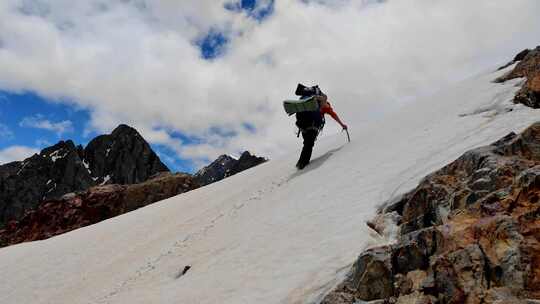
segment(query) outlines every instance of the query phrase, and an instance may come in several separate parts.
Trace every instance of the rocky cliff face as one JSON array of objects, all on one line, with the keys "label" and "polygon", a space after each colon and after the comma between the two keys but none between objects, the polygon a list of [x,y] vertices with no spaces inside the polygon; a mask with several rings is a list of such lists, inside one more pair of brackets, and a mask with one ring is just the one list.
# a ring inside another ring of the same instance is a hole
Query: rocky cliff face
[{"label": "rocky cliff face", "polygon": [[95,183],[88,171],[84,166],[82,157],[84,153],[81,147],[76,147],[72,141],[62,141],[57,144],[44,150],[21,162],[15,162],[0,166],[0,228],[9,220],[20,218],[26,210],[37,207],[41,201],[58,197],[68,192],[82,190],[94,185]]},{"label": "rocky cliff face", "polygon": [[150,204],[179,194],[194,189],[198,187],[190,175],[182,174],[161,173],[145,182],[137,184],[124,185],[114,184],[93,187],[86,191],[68,194],[58,199],[45,200],[39,207],[28,212],[19,221],[10,221],[3,230],[0,230],[0,247],[24,242],[44,239],[105,220]]},{"label": "rocky cliff face", "polygon": [[209,165],[198,171],[194,176],[195,180],[202,186],[218,181],[255,166],[267,161],[265,158],[255,156],[246,151],[244,151],[238,160],[226,155],[222,155]]},{"label": "rocky cliff face", "polygon": [[518,135],[512,133],[491,145],[469,151],[452,163],[426,177],[416,188],[395,202],[386,206],[369,225],[381,233],[385,233],[387,219],[394,219],[401,230],[396,244],[368,249],[359,256],[346,279],[321,302],[325,304],[363,303],[368,300],[372,303],[537,303],[540,298],[540,121]]},{"label": "rocky cliff face", "polygon": [[136,130],[124,125],[120,125],[109,135],[102,135],[91,141],[84,150],[81,146],[77,146],[70,140],[60,142],[21,162],[14,162],[0,166],[0,228],[4,226],[8,221],[20,219],[26,211],[38,207],[44,200],[58,199],[64,194],[77,191],[85,190],[92,186],[111,183],[126,184],[143,182],[156,173],[169,171]]},{"label": "rocky cliff face", "polygon": [[525,50],[519,53],[510,64],[518,62],[515,68],[507,74],[497,79],[496,82],[503,82],[511,79],[520,78],[526,78],[526,80],[521,88],[516,95],[514,101],[516,103],[520,103],[533,108],[540,108],[540,45],[536,49],[530,50]]}]

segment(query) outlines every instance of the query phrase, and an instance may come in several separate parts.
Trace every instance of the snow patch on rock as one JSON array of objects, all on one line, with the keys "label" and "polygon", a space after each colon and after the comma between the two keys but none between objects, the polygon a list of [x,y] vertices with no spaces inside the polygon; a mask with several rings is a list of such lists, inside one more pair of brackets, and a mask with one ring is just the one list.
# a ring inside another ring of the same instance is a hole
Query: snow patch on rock
[{"label": "snow patch on rock", "polygon": [[65,153],[61,155],[61,151],[62,152],[64,151],[61,149],[59,150],[57,150],[48,155],[48,157],[50,157],[53,162],[55,162],[59,159],[61,159],[67,156],[68,152],[65,152]]}]

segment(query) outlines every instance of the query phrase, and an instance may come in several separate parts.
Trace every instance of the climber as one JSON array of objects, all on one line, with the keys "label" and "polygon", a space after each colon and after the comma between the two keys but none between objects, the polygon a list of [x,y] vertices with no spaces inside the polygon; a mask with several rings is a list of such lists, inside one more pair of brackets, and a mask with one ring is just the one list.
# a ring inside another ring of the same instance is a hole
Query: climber
[{"label": "climber", "polygon": [[319,106],[313,111],[302,111],[296,112],[296,124],[303,137],[303,147],[298,161],[296,165],[297,169],[303,169],[310,161],[313,147],[316,139],[319,133],[325,125],[324,113],[330,115],[344,130],[348,129],[347,125],[342,122],[339,117],[334,111],[326,95],[320,90],[318,86],[308,87],[298,84],[295,94],[301,96],[301,100],[307,100],[311,98]]}]

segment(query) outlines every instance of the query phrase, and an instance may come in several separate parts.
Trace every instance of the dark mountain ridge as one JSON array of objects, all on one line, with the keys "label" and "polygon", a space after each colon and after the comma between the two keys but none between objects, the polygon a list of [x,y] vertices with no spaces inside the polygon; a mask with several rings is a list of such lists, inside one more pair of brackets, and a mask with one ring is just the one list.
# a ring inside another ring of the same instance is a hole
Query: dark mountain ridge
[{"label": "dark mountain ridge", "polygon": [[108,184],[132,184],[146,181],[149,177],[161,172],[169,172],[168,168],[163,164],[149,145],[136,130],[126,125],[120,125],[109,135],[102,135],[95,138],[84,148],[80,145],[76,146],[71,140],[61,141],[22,161],[11,162],[0,166],[0,227],[4,226],[8,221],[20,219],[27,210],[35,208],[43,201],[59,198],[67,193],[85,190],[93,186]]},{"label": "dark mountain ridge", "polygon": [[102,183],[107,179],[106,183],[119,184],[133,184],[145,181],[152,175],[159,172],[166,172],[171,171],[161,161],[148,144],[135,129],[125,125],[120,125],[109,135],[102,135],[97,137],[90,141],[84,151],[84,158],[88,163],[88,169],[97,182]]},{"label": "dark mountain ridge", "polygon": [[236,159],[228,155],[221,155],[214,161],[194,174],[194,179],[202,186],[210,184],[218,181],[250,168],[258,165],[267,161],[267,159],[253,155],[250,152],[246,151],[241,154],[240,159]]}]

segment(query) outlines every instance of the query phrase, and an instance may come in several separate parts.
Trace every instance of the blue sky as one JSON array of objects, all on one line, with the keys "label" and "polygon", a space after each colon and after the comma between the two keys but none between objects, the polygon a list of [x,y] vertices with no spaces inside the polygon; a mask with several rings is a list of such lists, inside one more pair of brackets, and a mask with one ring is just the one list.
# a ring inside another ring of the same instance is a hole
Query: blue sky
[{"label": "blue sky", "polygon": [[255,0],[242,0],[238,2],[233,1],[225,4],[225,8],[229,10],[239,12],[243,12],[247,13],[251,17],[259,21],[262,21],[270,15],[272,14],[274,7],[274,0],[270,1],[268,5],[264,5],[257,9],[256,4],[257,4]]},{"label": "blue sky", "polygon": [[[86,122],[89,120],[89,112],[70,105],[67,103],[60,103],[45,99],[35,94],[29,92],[23,93],[12,93],[4,91],[0,91],[1,101],[0,122],[8,127],[13,133],[11,137],[4,137],[0,143],[0,149],[14,144],[42,148],[55,143],[62,139],[72,139],[77,143],[86,144],[89,139],[83,136]],[[31,126],[23,122],[29,118],[41,122],[46,121],[50,122],[54,125],[66,121],[70,122],[71,127],[62,132],[53,128],[46,129],[42,127]],[[89,136],[96,135],[89,132]]]},{"label": "blue sky", "polygon": [[[72,139],[76,144],[86,145],[93,138],[99,134],[90,128],[91,110],[82,108],[70,100],[57,100],[49,99],[32,92],[11,92],[0,88],[0,151],[15,146],[22,146],[40,150],[56,143],[60,140]],[[192,43],[199,48],[201,58],[210,61],[216,59],[225,54],[230,39],[227,32],[216,27],[212,27],[206,34],[201,36]],[[273,0],[261,8],[256,9],[256,0],[229,1],[222,9],[249,16],[258,22],[262,22],[273,12]],[[158,144],[152,144],[153,149],[159,154],[163,162],[173,171],[193,172],[199,169],[199,164],[187,158],[180,158],[175,151],[166,145]],[[199,143],[201,139],[188,136],[176,131],[167,131],[170,137],[181,141],[186,145]],[[209,126],[211,133],[226,137],[234,135],[218,128]],[[246,129],[253,131],[255,127],[246,122],[244,125]]]},{"label": "blue sky", "polygon": [[[207,34],[197,40],[196,43],[199,47],[201,52],[201,56],[205,59],[211,60],[224,54],[227,48],[227,44],[229,41],[229,37],[227,37],[227,33],[213,27]],[[232,1],[225,4],[223,9],[238,13],[245,13],[251,18],[260,22],[262,22],[273,13],[274,0],[270,1],[268,5],[264,5],[258,8],[256,6],[256,0],[242,0],[240,1]]]}]

